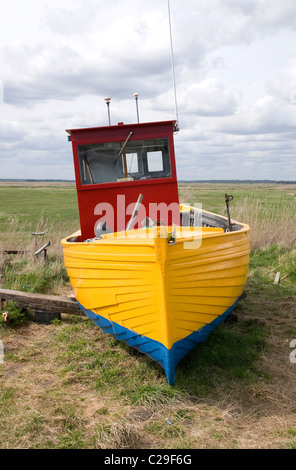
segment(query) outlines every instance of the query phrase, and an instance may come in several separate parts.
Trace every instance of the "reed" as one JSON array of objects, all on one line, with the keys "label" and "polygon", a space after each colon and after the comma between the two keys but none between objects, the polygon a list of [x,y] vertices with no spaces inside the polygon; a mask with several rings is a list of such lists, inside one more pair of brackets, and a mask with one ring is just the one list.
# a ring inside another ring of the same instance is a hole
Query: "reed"
[{"label": "reed", "polygon": [[226,209],[224,202],[224,193],[233,194],[234,198],[230,205],[230,211],[231,219],[236,221],[245,223],[250,226],[250,237],[251,249],[263,248],[275,243],[290,247],[294,245],[296,240],[296,195],[294,186],[258,185],[234,185],[230,186],[220,184],[213,185],[181,184],[179,187],[179,197],[181,203],[193,205],[197,203],[202,204],[202,208],[205,210],[227,216]]},{"label": "reed", "polygon": [[[45,235],[36,237],[29,231],[27,226],[14,217],[7,225],[7,232],[1,234],[0,249],[0,286],[3,288],[41,293],[60,294],[65,292],[71,292],[66,271],[64,265],[62,247],[60,241],[66,234],[70,234],[77,230],[77,224],[65,221],[59,224],[49,223],[46,219],[41,218],[36,227],[35,232],[41,232],[45,231]],[[33,254],[50,240],[50,244],[46,250],[47,259],[45,260],[43,254],[36,256]],[[8,251],[12,250],[19,252],[13,255],[5,254],[4,250]]]},{"label": "reed", "polygon": [[[275,243],[291,247],[296,243],[296,206],[294,201],[289,201],[284,204],[279,204],[279,200],[275,197],[265,201],[260,198],[252,198],[248,196],[231,206],[231,215],[232,219],[246,223],[250,226],[250,236],[251,250],[266,247]],[[225,213],[225,208],[223,212]]]}]

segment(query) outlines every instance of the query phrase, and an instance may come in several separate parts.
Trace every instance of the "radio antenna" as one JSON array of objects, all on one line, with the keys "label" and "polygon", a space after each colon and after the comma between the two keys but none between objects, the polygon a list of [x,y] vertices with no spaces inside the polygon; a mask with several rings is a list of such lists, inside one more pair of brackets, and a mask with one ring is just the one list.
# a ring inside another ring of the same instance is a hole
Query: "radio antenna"
[{"label": "radio antenna", "polygon": [[177,103],[176,84],[175,75],[174,56],[173,47],[172,30],[171,23],[170,4],[170,0],[168,0],[168,10],[169,22],[170,36],[171,54],[172,68],[173,82],[174,94],[175,106],[176,124],[176,128],[177,132],[179,130],[178,121],[178,107]]},{"label": "radio antenna", "polygon": [[140,122],[139,119],[139,115],[138,102],[138,98],[139,94],[138,93],[134,93],[134,97],[136,102],[137,118],[137,122],[139,123]]},{"label": "radio antenna", "polygon": [[109,107],[110,106],[111,98],[105,98],[105,101],[107,105],[108,112],[108,116],[109,126],[111,126],[110,110]]}]

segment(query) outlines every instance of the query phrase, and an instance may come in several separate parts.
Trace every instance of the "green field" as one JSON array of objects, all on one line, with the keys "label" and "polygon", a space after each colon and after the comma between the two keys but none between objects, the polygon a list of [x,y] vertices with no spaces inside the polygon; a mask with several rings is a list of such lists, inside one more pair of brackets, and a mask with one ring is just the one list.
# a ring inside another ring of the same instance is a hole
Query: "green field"
[{"label": "green field", "polygon": [[[31,185],[24,183],[0,183],[0,233],[5,232],[7,225],[11,220],[15,220],[26,229],[33,230],[39,223],[45,219],[49,226],[58,226],[64,223],[68,225],[71,221],[79,222],[76,190],[75,183],[56,184],[52,183],[36,183]],[[234,199],[231,205],[235,215],[241,210],[259,210],[261,218],[270,211],[278,217],[288,213],[293,218],[296,214],[295,202],[296,198],[296,185],[250,184],[218,184],[210,183],[188,184],[183,183],[179,185],[180,202],[191,204],[202,204],[203,209],[217,213],[225,213],[225,206],[224,199],[225,193],[233,195]]]},{"label": "green field", "polygon": [[[6,307],[12,321],[6,324],[0,316],[0,340],[4,345],[4,360],[0,367],[0,449],[15,448],[174,449],[223,449],[263,448],[296,449],[296,364],[290,361],[290,344],[296,337],[296,185],[248,184],[203,184],[180,184],[180,202],[201,204],[204,210],[225,214],[224,193],[234,195],[230,210],[232,218],[250,224],[252,252],[246,289],[247,297],[239,303],[231,319],[216,329],[204,344],[199,344],[176,368],[176,386],[168,386],[163,370],[148,358],[103,333],[88,320],[68,315],[50,325],[43,325],[33,322],[31,313],[19,310],[13,302]],[[0,254],[0,287],[10,289],[53,294],[72,294],[63,261],[60,239],[79,228],[76,191],[74,184],[4,184],[0,185],[0,251],[11,249],[23,250],[19,255]],[[47,230],[43,240],[51,242],[48,252],[49,264],[34,260],[34,240],[30,232],[38,229]],[[276,272],[280,272],[280,283],[274,285]]]},{"label": "green field", "polygon": [[13,219],[29,231],[34,231],[42,219],[46,219],[46,223],[57,226],[61,223],[68,223],[76,219],[78,225],[78,208],[77,203],[76,188],[74,184],[62,185],[52,185],[39,183],[41,184],[31,187],[25,184],[11,185],[0,185],[0,233],[6,231],[7,224]]},{"label": "green field", "polygon": [[259,201],[268,209],[275,207],[277,211],[281,211],[285,205],[289,206],[293,203],[295,209],[296,191],[296,185],[266,184],[229,184],[209,183],[189,184],[183,183],[179,185],[181,198],[184,199],[188,194],[188,202],[192,203],[196,202],[201,203],[204,209],[217,213],[221,213],[221,208],[225,208],[224,199],[225,193],[230,194],[234,196],[233,204],[236,206],[243,205],[248,201],[251,206],[254,201]]}]

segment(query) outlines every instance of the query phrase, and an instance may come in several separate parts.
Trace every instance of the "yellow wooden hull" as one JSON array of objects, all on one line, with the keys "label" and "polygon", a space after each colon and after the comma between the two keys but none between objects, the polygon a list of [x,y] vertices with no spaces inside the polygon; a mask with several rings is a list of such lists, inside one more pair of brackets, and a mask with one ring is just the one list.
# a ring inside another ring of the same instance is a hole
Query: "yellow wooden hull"
[{"label": "yellow wooden hull", "polygon": [[102,239],[86,243],[70,241],[74,235],[62,240],[65,264],[76,299],[89,317],[105,331],[112,334],[144,352],[162,365],[166,372],[169,383],[173,384],[175,367],[179,361],[197,342],[204,341],[208,335],[232,310],[243,291],[248,271],[250,246],[249,241],[249,226],[241,224],[242,229],[227,233],[222,228],[189,227],[176,227],[176,244],[168,244],[167,234],[172,228],[160,227],[105,235]]}]

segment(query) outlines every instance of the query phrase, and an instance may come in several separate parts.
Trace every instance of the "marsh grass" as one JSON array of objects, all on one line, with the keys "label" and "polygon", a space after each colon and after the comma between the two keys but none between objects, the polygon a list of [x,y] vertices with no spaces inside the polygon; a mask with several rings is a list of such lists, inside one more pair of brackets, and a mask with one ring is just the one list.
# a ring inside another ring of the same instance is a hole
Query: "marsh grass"
[{"label": "marsh grass", "polygon": [[95,426],[94,448],[101,449],[134,449],[141,448],[142,442],[141,435],[138,430],[135,424],[131,425],[129,421],[121,417],[116,420],[113,419],[110,423],[106,422]]},{"label": "marsh grass", "polygon": [[266,247],[274,243],[278,243],[290,247],[294,245],[296,241],[296,204],[293,200],[282,202],[275,196],[264,201],[260,198],[254,198],[247,196],[242,200],[234,204],[231,209],[231,215],[232,219],[246,223],[251,227],[250,235],[251,249]]},{"label": "marsh grass", "polygon": [[[45,232],[45,235],[36,237],[33,236],[26,225],[15,219],[12,220],[9,225],[9,232],[1,235],[0,250],[0,286],[8,289],[25,291],[30,292],[57,294],[65,289],[68,284],[68,277],[63,262],[63,255],[61,243],[61,239],[77,230],[77,222],[69,223],[67,221],[58,225],[51,223],[46,218],[41,218],[36,227],[36,232]],[[34,257],[34,253],[48,241],[50,245],[47,249],[47,261],[46,263],[43,254]],[[4,250],[16,250],[20,253],[16,255],[4,254]],[[69,285],[67,290],[71,291]]]},{"label": "marsh grass", "polygon": [[275,243],[292,247],[296,241],[296,189],[295,185],[284,186],[280,185],[276,186],[262,185],[239,185],[225,186],[223,191],[220,185],[207,185],[206,192],[203,185],[188,185],[184,184],[180,186],[180,202],[193,204],[196,203],[201,203],[203,209],[226,216],[227,214],[224,199],[225,193],[231,194],[234,198],[230,205],[230,211],[231,219],[236,221],[245,223],[250,226],[250,237],[251,249],[266,247]]}]

